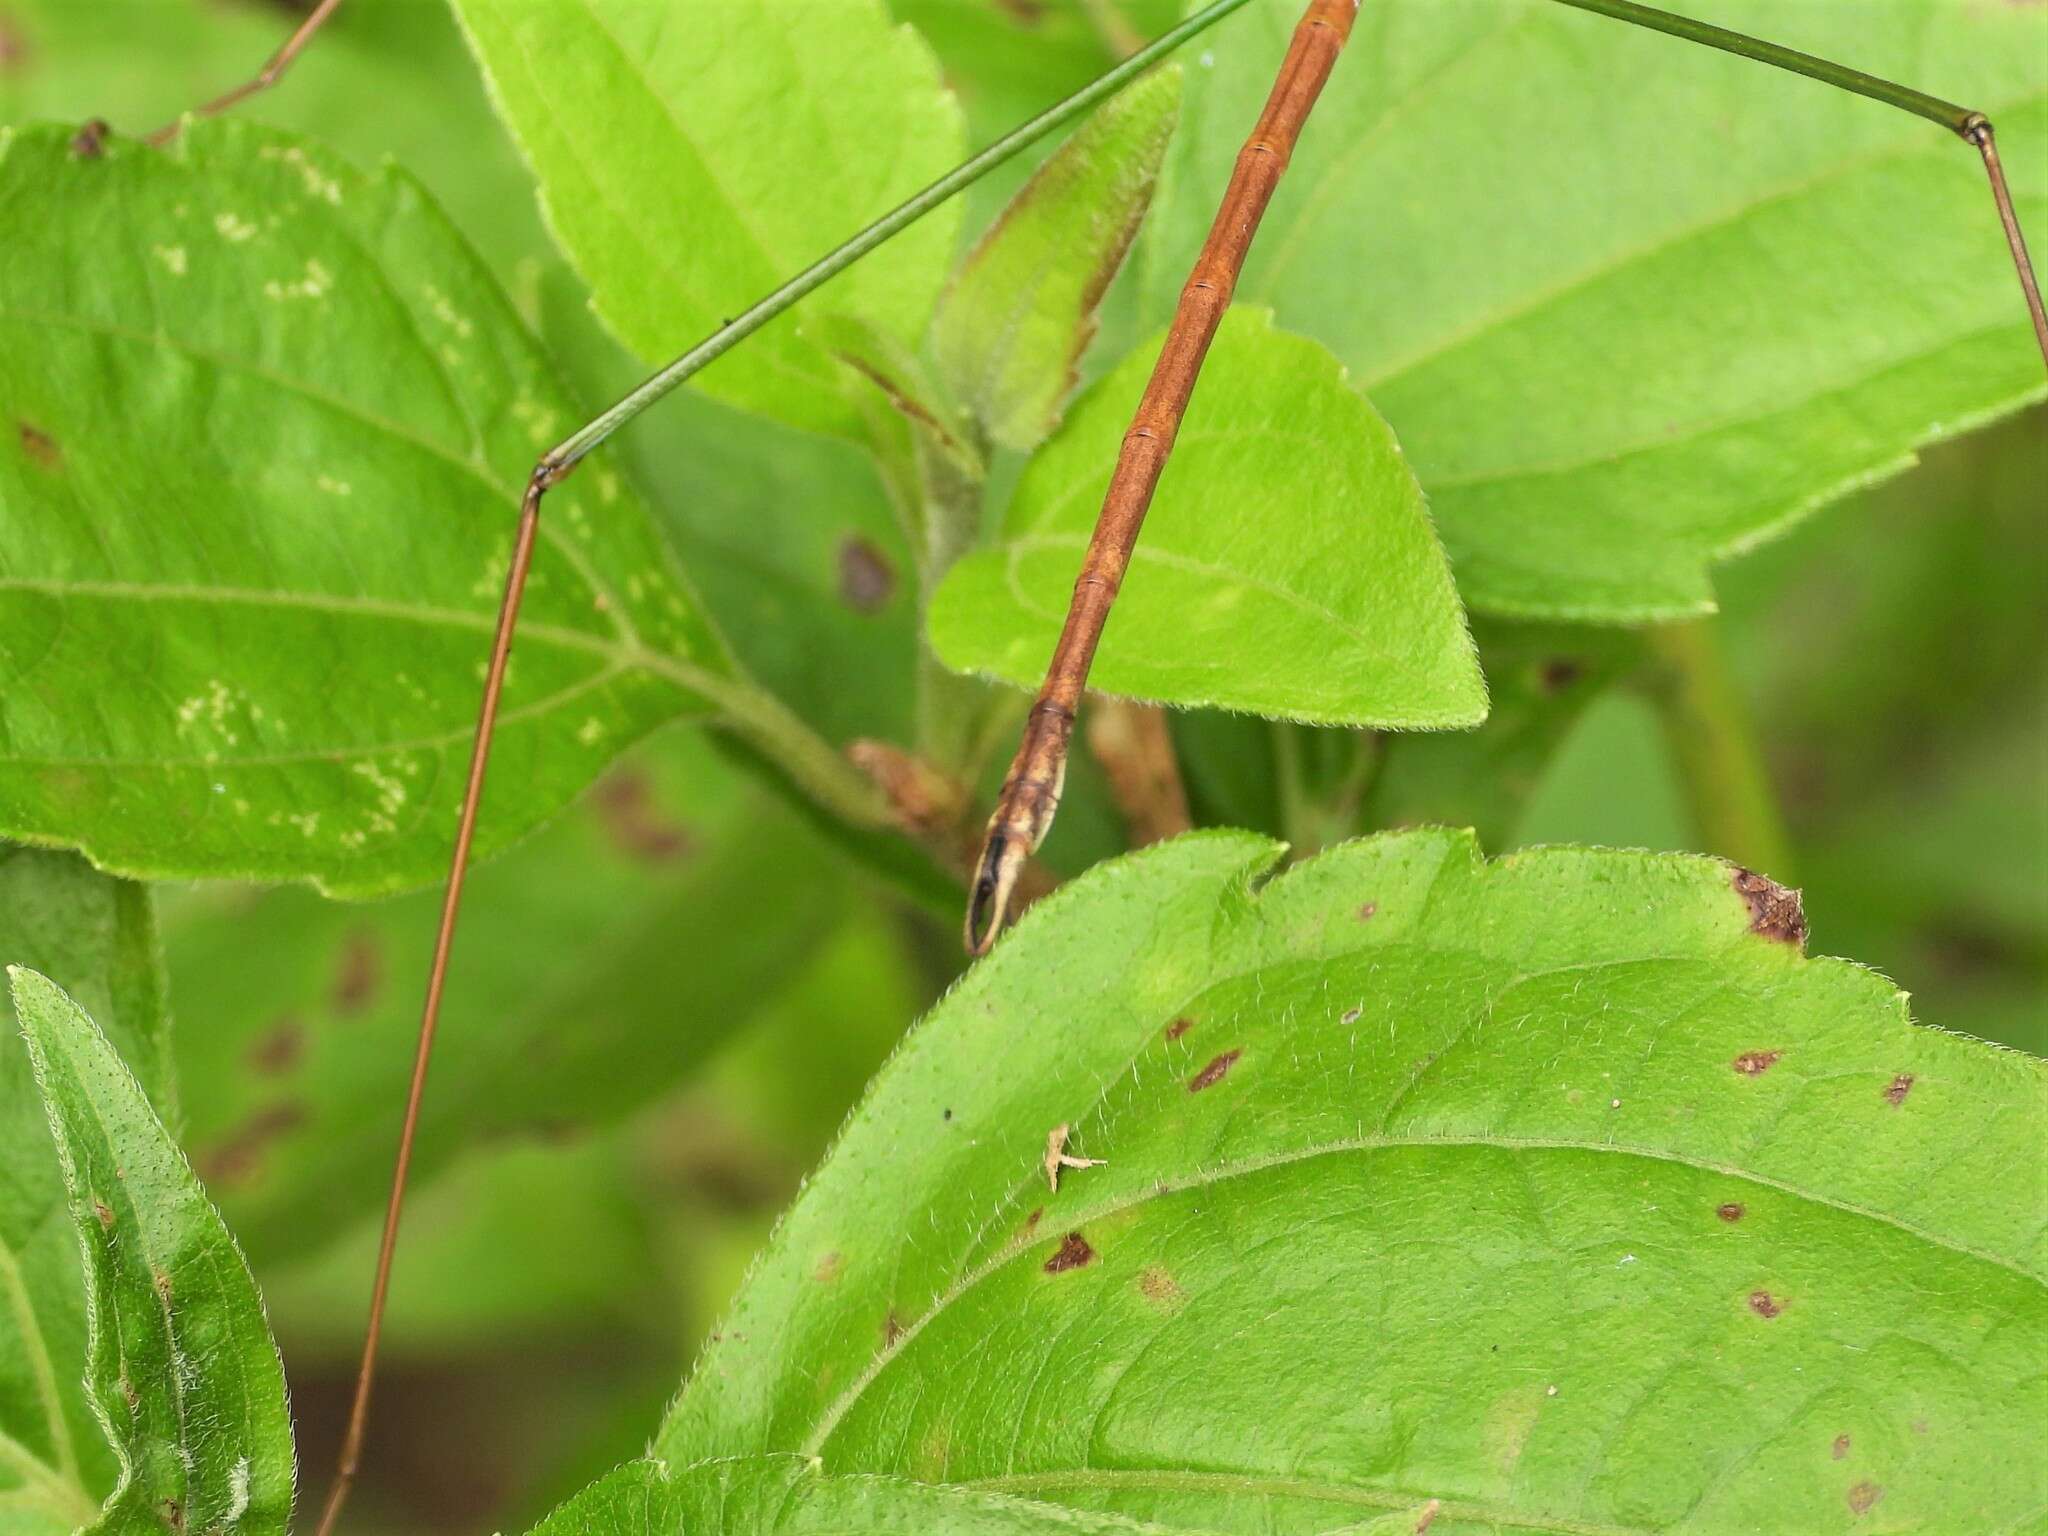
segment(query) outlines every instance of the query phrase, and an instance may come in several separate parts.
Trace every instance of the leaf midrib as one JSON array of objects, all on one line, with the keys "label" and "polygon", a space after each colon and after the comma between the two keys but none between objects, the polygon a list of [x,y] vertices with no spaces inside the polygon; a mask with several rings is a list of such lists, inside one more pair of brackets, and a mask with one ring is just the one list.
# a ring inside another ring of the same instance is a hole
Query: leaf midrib
[{"label": "leaf midrib", "polygon": [[[1181,1181],[1158,1179],[1135,1193],[1062,1215],[1061,1224],[1077,1230],[1168,1196],[1209,1188],[1219,1183],[1325,1157],[1392,1149],[1440,1150],[1482,1148],[1511,1152],[1577,1152],[1635,1157],[1742,1180],[1803,1201],[1894,1228],[1918,1240],[2009,1272],[2048,1291],[2048,1281],[2015,1261],[1970,1246],[1878,1210],[1837,1199],[1749,1169],[1654,1147],[1564,1138],[1381,1134],[1340,1139],[1217,1164]],[[815,1456],[869,1385],[926,1327],[962,1296],[1015,1260],[1043,1246],[1044,1238],[1031,1232],[1014,1238],[958,1279],[889,1346],[882,1349],[826,1413],[803,1443],[803,1454]]]},{"label": "leaf midrib", "polygon": [[[1833,161],[1810,173],[1761,190],[1744,201],[1657,233],[1645,242],[1602,259],[1545,288],[1524,295],[1408,353],[1381,364],[1357,380],[1354,387],[1368,396],[1514,323],[1558,303],[1612,275],[1672,251],[1694,239],[1737,225],[1758,211],[1793,200],[1842,179],[1904,159],[1931,156],[1932,145],[1921,136],[1902,135],[1880,147]],[[1985,110],[1995,120],[2044,99],[2040,92],[2029,92]],[[1269,281],[1260,290],[1264,303],[1273,302]],[[2023,325],[2025,320],[2016,314],[2012,325]]]},{"label": "leaf midrib", "polygon": [[1584,1521],[1568,1517],[1522,1513],[1503,1506],[1460,1500],[1424,1492],[1334,1483],[1307,1478],[1238,1473],[1201,1472],[1166,1468],[1123,1469],[1082,1467],[1064,1471],[1012,1474],[965,1480],[952,1486],[1029,1496],[1064,1487],[1294,1497],[1376,1510],[1411,1510],[1434,1500],[1440,1518],[1477,1521],[1556,1536],[1661,1536],[1650,1528]]},{"label": "leaf midrib", "polygon": [[[382,600],[267,591],[261,589],[160,586],[113,582],[0,578],[0,591],[36,591],[61,599],[75,596],[104,597],[127,601],[184,601],[228,604],[235,603],[462,628],[489,635],[497,622],[493,616]],[[610,665],[553,693],[501,713],[500,726],[547,712],[628,672],[644,671],[716,703],[726,693],[726,680],[699,667],[638,646],[612,645],[597,636],[542,624],[522,624],[521,642],[543,641],[604,659]],[[5,754],[7,762],[101,767],[198,765],[225,769],[384,755],[399,751],[434,750],[472,737],[473,724],[467,723],[430,737],[272,754],[181,758],[163,755],[128,760],[106,757],[72,759]]]},{"label": "leaf midrib", "polygon": [[[222,371],[247,377],[326,408],[368,430],[406,445],[446,463],[485,488],[508,507],[516,505],[522,492],[499,481],[486,463],[451,450],[357,404],[247,360],[220,353],[162,331],[152,331],[70,316],[0,308],[0,322],[77,331],[150,347],[165,348]],[[552,545],[592,591],[605,599],[605,610],[621,640],[636,646],[641,642],[616,591],[600,578],[579,549],[551,521],[542,518],[538,535]]]}]

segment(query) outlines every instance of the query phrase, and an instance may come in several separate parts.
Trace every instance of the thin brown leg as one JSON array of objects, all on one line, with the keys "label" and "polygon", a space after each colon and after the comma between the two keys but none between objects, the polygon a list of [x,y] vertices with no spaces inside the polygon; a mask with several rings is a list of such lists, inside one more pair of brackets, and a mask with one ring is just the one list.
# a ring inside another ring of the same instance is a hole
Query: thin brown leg
[{"label": "thin brown leg", "polygon": [[317,1528],[317,1536],[329,1536],[356,1477],[363,1443],[390,1276],[406,1190],[408,1172],[472,842],[516,620],[530,568],[543,495],[568,472],[550,455],[535,468],[523,499],[513,553],[490,656],[442,912],[432,960],[415,1057],[376,1268],[365,1339],[345,1437],[335,1478]]},{"label": "thin brown leg", "polygon": [[[212,117],[274,85],[286,74],[300,53],[340,5],[341,0],[321,0],[255,76],[227,92],[194,109],[193,116]],[[150,134],[145,142],[159,147],[175,138],[182,128],[185,119],[181,116]]]},{"label": "thin brown leg", "polygon": [[1126,436],[1081,570],[1062,632],[988,828],[970,894],[964,937],[970,954],[985,953],[1005,920],[1019,872],[1048,830],[1058,805],[1075,717],[1096,648],[1211,341],[1227,307],[1251,243],[1304,124],[1351,32],[1359,0],[1312,0],[1292,39],[1265,109],[1240,154],[1214,223],[1185,287],[1149,383]]},{"label": "thin brown leg", "polygon": [[1979,148],[2011,255],[2020,281],[2044,363],[2048,365],[2048,317],[1996,147],[1992,123],[1980,114],[1971,119],[1963,129],[1963,137]]}]

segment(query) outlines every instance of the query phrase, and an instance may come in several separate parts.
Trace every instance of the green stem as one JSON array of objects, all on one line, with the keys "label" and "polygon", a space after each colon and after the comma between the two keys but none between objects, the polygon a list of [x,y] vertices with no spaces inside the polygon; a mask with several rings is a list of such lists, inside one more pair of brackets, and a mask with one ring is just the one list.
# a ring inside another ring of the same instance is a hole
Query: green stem
[{"label": "green stem", "polygon": [[863,257],[1026,148],[1091,109],[1186,42],[1246,4],[1249,0],[1218,0],[1164,34],[1079,91],[990,145],[860,232],[684,353],[551,451],[545,461],[558,472],[565,472],[627,423],[720,356]]},{"label": "green stem", "polygon": [[885,797],[860,770],[771,693],[748,681],[737,681],[727,685],[700,682],[696,686],[719,708],[721,724],[776,766],[823,810],[853,827],[882,830],[894,824]]},{"label": "green stem", "polygon": [[1966,138],[1982,113],[1827,60],[1734,31],[1625,0],[1557,0],[1562,3],[1774,66],[1883,103],[1931,120]]},{"label": "green stem", "polygon": [[1290,859],[1306,859],[1319,851],[1320,841],[1316,834],[1309,807],[1302,747],[1303,727],[1289,721],[1275,720],[1271,724],[1281,837],[1288,843]]},{"label": "green stem", "polygon": [[1748,711],[1727,665],[1714,619],[1698,619],[1652,629],[1647,633],[1653,660],[1648,685],[1690,812],[1695,833],[1702,847],[1789,884],[1796,878],[1781,817]]}]

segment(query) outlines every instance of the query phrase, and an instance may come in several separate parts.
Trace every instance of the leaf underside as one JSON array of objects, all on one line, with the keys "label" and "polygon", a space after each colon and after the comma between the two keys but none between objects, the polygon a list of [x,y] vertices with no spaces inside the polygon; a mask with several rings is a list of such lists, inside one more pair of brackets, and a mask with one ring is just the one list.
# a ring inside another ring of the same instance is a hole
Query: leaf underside
[{"label": "leaf underside", "polygon": [[[115,1460],[86,1397],[86,1299],[77,1238],[66,1215],[63,1175],[11,1001],[0,993],[0,1250],[0,1527],[14,1536],[61,1536],[96,1518],[99,1501],[118,1476]],[[75,854],[0,846],[0,965],[24,965],[54,977],[96,1013],[162,1116],[175,1119],[167,1012],[149,895],[144,888],[97,873]]]},{"label": "leaf underside", "polygon": [[[574,0],[537,6],[528,0],[458,0],[457,8],[501,113],[532,165],[550,228],[589,284],[599,316],[643,362],[664,363],[954,165],[962,139],[958,107],[940,85],[936,60],[914,31],[891,23],[881,0]],[[859,436],[832,357],[799,333],[801,311],[778,319],[700,376],[699,386],[727,401],[816,431]],[[820,303],[912,342],[922,334],[950,253],[959,211],[941,208],[835,281]]]},{"label": "leaf underside", "polygon": [[93,1021],[55,985],[35,972],[10,968],[14,997],[63,1168],[72,1221],[84,1253],[91,1334],[86,1385],[122,1465],[122,1475],[95,1530],[285,1532],[295,1489],[293,1449],[282,1367],[246,1263],[133,1076]]}]

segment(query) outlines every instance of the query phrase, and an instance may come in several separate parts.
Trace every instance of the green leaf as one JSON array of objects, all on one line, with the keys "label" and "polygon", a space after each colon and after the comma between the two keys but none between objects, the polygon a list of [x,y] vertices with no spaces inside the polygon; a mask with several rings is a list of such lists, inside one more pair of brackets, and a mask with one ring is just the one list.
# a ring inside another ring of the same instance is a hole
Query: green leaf
[{"label": "green leaf", "polygon": [[[728,768],[699,733],[665,732],[602,779],[582,806],[470,881],[414,1156],[415,1176],[428,1177],[467,1146],[541,1132],[578,1130],[615,1121],[677,1083],[782,995],[803,962],[846,910],[850,893],[840,866],[796,814]],[[243,1243],[263,1266],[331,1241],[339,1226],[381,1207],[441,902],[439,890],[361,908],[326,902],[301,889],[203,891],[168,908],[165,935],[186,1023],[177,1042],[181,1076],[209,1090],[194,1106],[186,1145]]]},{"label": "green leaf", "polygon": [[[62,131],[22,130],[0,149],[0,210],[13,230],[0,296],[0,830],[28,840],[72,843],[122,873],[308,879],[330,892],[364,894],[435,881],[444,871],[520,491],[534,456],[580,417],[484,270],[410,180],[392,169],[367,179],[307,143],[229,122],[196,126],[167,154],[117,142],[98,160],[74,157]],[[496,774],[479,841],[498,848],[560,809],[627,742],[732,684],[724,655],[640,506],[609,469],[595,464],[550,497],[496,742]]]},{"label": "green leaf", "polygon": [[[1415,482],[1386,426],[1319,345],[1272,329],[1263,311],[1231,311],[1216,338],[1090,676],[1100,690],[1187,706],[1212,705],[1307,721],[1423,728],[1474,725],[1485,713],[1484,689],[1452,583]],[[944,662],[1034,688],[1044,673],[1125,430],[1158,350],[1155,343],[1139,350],[1078,402],[1061,432],[1031,461],[1006,513],[1001,544],[963,559],[934,595],[928,624],[932,644]]]},{"label": "green leaf", "polygon": [[[1479,610],[1615,622],[1694,613],[1712,606],[1709,568],[1845,492],[1910,465],[1915,451],[2042,394],[2041,364],[1976,154],[1937,125],[1757,64],[1540,0],[1368,4],[1269,213],[1238,294],[1333,348],[1395,427],[1432,504],[1466,601]],[[2038,17],[2022,7],[1930,0],[1787,6],[1774,0],[1718,0],[1691,13],[1954,98],[1991,114],[2027,226],[2048,225],[2048,90]],[[1301,8],[1294,0],[1260,0],[1214,34],[1213,68],[1197,69],[1140,258],[1155,315],[1176,296]]]},{"label": "green leaf", "polygon": [[533,1529],[533,1536],[771,1536],[920,1536],[932,1531],[951,1536],[1144,1536],[1170,1536],[1167,1528],[969,1489],[933,1487],[900,1478],[822,1475],[810,1460],[792,1455],[726,1459],[673,1472],[657,1461],[633,1462],[614,1470],[564,1504]]},{"label": "green leaf", "polygon": [[[913,349],[870,326],[844,316],[830,315],[808,322],[804,333],[843,364],[852,377],[851,394],[863,416],[868,444],[912,548],[918,551],[922,573],[975,535],[987,467],[967,414],[930,380]],[[948,518],[949,508],[970,514]]]},{"label": "green leaf", "polygon": [[[6,1170],[0,1208],[0,1527],[12,1533],[66,1533],[95,1517],[99,1500],[115,1482],[117,1466],[86,1398],[86,1304],[78,1241],[65,1218],[63,1177],[10,1001],[0,996],[0,1166]],[[142,887],[98,874],[76,855],[0,846],[0,965],[20,964],[47,973],[91,1005],[138,1074],[161,1115],[175,1119],[163,982],[149,893]]]},{"label": "green leaf", "polygon": [[[362,165],[391,157],[431,190],[436,201],[501,276],[509,276],[517,259],[549,251],[526,168],[496,120],[454,19],[445,7],[414,0],[346,0],[283,81],[236,104],[234,116],[309,135]],[[0,30],[8,39],[8,67],[0,71],[0,121],[80,123],[99,116],[138,138],[242,81],[280,45],[294,23],[270,5],[193,0],[111,0],[89,8],[66,0],[6,0]]]},{"label": "green leaf", "polygon": [[56,985],[36,972],[9,966],[14,1002],[55,1139],[86,1268],[90,1343],[86,1381],[94,1406],[121,1461],[122,1476],[95,1529],[284,1532],[290,1519],[294,1479],[293,1449],[282,1367],[246,1262],[134,1077],[92,1019]]},{"label": "green leaf", "polygon": [[[1795,900],[1711,859],[1552,848],[1486,864],[1469,834],[1429,831],[1348,844],[1257,886],[1280,850],[1249,834],[1200,833],[1100,868],[1050,897],[912,1033],[780,1229],[653,1446],[673,1463],[777,1451],[818,1456],[826,1473],[907,1476],[1223,1531],[1320,1530],[1439,1497],[1442,1531],[1853,1531],[1873,1507],[1891,1529],[1998,1529],[2026,1520],[2047,1491],[2031,1447],[2048,1344],[2048,1250],[2035,1207],[2012,1184],[2048,1135],[2048,1065],[1910,1023],[1903,996],[1874,972],[1800,954]],[[1072,1153],[1108,1160],[1045,1186],[1047,1133],[1065,1125]]]},{"label": "green leaf", "polygon": [[934,339],[939,367],[953,393],[969,407],[989,438],[1005,448],[1030,452],[1055,428],[1065,400],[1077,381],[1079,360],[1096,332],[1095,309],[1121,266],[1152,198],[1158,168],[1178,117],[1181,70],[1172,66],[1144,77],[1098,109],[1022,189],[968,257],[947,291],[935,322]]},{"label": "green leaf", "polygon": [[[645,362],[665,362],[950,168],[962,156],[959,110],[940,85],[935,58],[911,29],[891,24],[879,0],[686,0],[679,5],[613,0],[536,5],[527,0],[457,0],[457,8],[500,111],[533,166],[547,222],[590,286],[600,317]],[[858,428],[833,361],[799,335],[800,306],[701,375],[700,386],[731,403],[815,430],[854,436]],[[941,209],[836,280],[822,304],[911,342],[923,333],[957,227],[957,210]]]}]

